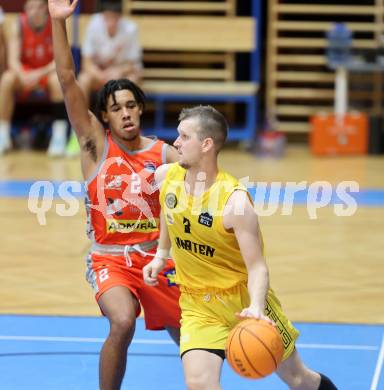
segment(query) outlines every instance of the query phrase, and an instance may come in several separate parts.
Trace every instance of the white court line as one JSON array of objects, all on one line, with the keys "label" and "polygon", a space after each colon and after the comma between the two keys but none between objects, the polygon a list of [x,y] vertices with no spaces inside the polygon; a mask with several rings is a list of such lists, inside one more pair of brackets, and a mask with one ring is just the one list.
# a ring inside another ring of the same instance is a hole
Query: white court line
[{"label": "white court line", "polygon": [[[66,342],[89,343],[103,343],[105,340],[105,338],[92,338],[70,337],[56,337],[34,336],[0,336],[0,340],[25,341],[35,341],[58,342]],[[133,339],[132,343],[143,344],[162,344],[160,345],[167,344],[174,344],[174,342],[170,340],[141,339]]]},{"label": "white court line", "polygon": [[[63,342],[91,343],[102,343],[106,340],[103,338],[93,338],[71,337],[59,337],[37,336],[0,336],[0,340],[13,341],[30,341]],[[323,349],[346,350],[363,350],[374,351],[378,350],[378,346],[364,345],[354,345],[332,344],[297,344],[297,347],[301,348],[312,349]],[[148,344],[157,345],[174,344],[174,342],[170,340],[158,339],[160,340],[152,339],[133,339],[132,343],[137,344]]]},{"label": "white court line", "polygon": [[350,350],[362,350],[375,351],[379,349],[377,346],[365,345],[354,345],[332,344],[304,344],[298,343],[295,345],[299,348],[308,349],[329,349]]},{"label": "white court line", "polygon": [[377,387],[379,383],[381,371],[383,366],[384,360],[384,334],[383,336],[381,346],[378,358],[376,365],[374,374],[371,385],[370,390],[377,390]]}]

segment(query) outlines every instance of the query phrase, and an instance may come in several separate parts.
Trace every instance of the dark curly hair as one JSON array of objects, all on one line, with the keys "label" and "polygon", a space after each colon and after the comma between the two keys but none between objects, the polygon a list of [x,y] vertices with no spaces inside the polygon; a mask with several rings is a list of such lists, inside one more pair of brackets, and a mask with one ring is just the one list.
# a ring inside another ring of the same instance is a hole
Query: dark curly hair
[{"label": "dark curly hair", "polygon": [[131,91],[136,101],[143,111],[145,108],[145,104],[146,98],[144,92],[133,82],[127,79],[119,79],[117,80],[111,80],[106,83],[98,93],[96,108],[96,114],[99,120],[103,122],[101,112],[107,112],[107,106],[109,97],[112,96],[114,103],[116,103],[115,92],[121,90],[127,90]]}]

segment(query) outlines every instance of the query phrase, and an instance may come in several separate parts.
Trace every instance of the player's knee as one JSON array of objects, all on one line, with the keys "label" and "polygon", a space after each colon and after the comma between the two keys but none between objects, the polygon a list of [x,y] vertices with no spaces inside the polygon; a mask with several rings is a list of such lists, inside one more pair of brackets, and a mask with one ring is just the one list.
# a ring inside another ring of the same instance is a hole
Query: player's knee
[{"label": "player's knee", "polygon": [[188,390],[201,390],[205,389],[205,384],[201,377],[194,376],[190,376],[186,378],[186,385]]},{"label": "player's knee", "polygon": [[185,379],[187,388],[189,390],[211,390],[218,389],[220,388],[218,383],[214,383],[214,382],[210,376],[209,373],[201,373],[197,374],[198,373],[191,375],[187,375]]},{"label": "player's knee", "polygon": [[117,315],[110,319],[110,332],[111,336],[117,337],[121,339],[127,339],[132,336],[135,329],[135,319],[125,313],[120,313],[122,314]]}]

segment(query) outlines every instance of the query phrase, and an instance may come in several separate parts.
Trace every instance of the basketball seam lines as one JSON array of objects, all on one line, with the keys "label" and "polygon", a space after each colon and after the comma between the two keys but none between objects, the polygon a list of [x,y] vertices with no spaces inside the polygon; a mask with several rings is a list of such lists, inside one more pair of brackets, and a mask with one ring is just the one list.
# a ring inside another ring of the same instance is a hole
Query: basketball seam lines
[{"label": "basketball seam lines", "polygon": [[241,327],[241,329],[239,333],[239,343],[241,347],[243,354],[248,362],[249,364],[253,369],[260,377],[264,377],[265,375],[262,374],[255,368],[245,352],[245,351],[242,344],[241,338],[241,334],[243,330],[247,330],[245,328]]},{"label": "basketball seam lines", "polygon": [[[231,340],[230,338],[228,345],[226,349],[226,352],[229,352],[230,350],[230,346],[235,335],[235,332],[233,332],[231,336]],[[229,356],[226,357],[229,358]]]},{"label": "basketball seam lines", "polygon": [[275,369],[277,369],[277,362],[273,354],[270,350],[268,346],[264,343],[262,339],[261,339],[255,334],[251,331],[246,328],[242,328],[242,330],[244,330],[251,334],[259,340],[263,345],[267,351],[268,351],[272,358],[275,364]]}]

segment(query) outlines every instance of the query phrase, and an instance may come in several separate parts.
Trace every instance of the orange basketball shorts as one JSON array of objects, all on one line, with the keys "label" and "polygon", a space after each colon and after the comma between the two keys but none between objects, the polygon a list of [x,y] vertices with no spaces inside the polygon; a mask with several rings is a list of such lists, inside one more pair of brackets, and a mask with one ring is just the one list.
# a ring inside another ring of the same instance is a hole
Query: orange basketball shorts
[{"label": "orange basketball shorts", "polygon": [[[179,289],[174,281],[175,275],[175,269],[173,261],[169,259],[166,267],[158,277],[159,284],[155,287],[146,285],[143,280],[142,269],[147,263],[154,258],[151,256],[144,256],[136,252],[130,253],[132,266],[128,265],[125,256],[103,255],[92,253],[87,256],[87,271],[86,278],[93,288],[97,302],[104,292],[115,286],[123,286],[128,288],[137,299],[144,310],[144,316],[146,328],[152,330],[159,330],[169,327],[180,327]],[[136,314],[138,317],[140,313],[140,308]]]}]

